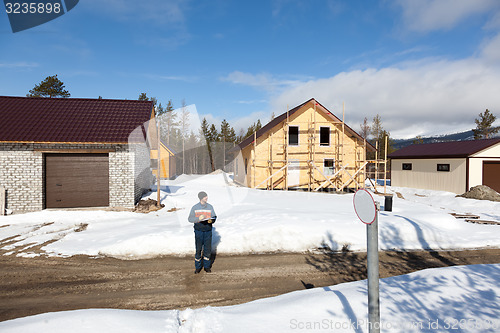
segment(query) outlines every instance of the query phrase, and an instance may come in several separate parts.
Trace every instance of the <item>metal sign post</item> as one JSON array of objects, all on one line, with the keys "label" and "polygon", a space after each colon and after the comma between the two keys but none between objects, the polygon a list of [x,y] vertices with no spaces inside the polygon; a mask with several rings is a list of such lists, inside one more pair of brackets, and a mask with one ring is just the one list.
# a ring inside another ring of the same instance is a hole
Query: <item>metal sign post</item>
[{"label": "metal sign post", "polygon": [[380,332],[380,316],[379,293],[379,265],[378,242],[378,212],[380,208],[379,202],[376,203],[376,217],[372,224],[367,224],[367,256],[368,290],[369,323],[369,332],[377,333]]},{"label": "metal sign post", "polygon": [[364,189],[359,189],[354,196],[354,208],[357,215],[360,220],[367,225],[367,260],[368,282],[368,300],[369,330],[370,333],[380,333],[380,315],[379,292],[379,267],[378,244],[378,212],[380,208],[380,203],[374,201],[370,193]]}]

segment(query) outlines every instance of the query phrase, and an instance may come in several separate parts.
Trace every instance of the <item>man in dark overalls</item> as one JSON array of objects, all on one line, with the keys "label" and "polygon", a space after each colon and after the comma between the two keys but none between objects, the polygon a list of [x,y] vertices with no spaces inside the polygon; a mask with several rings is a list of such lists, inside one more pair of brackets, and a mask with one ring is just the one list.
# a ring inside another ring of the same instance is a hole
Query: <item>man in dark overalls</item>
[{"label": "man in dark overalls", "polygon": [[[200,202],[194,205],[191,210],[188,219],[189,222],[194,223],[195,241],[196,248],[195,259],[195,274],[198,274],[203,268],[208,273],[212,272],[210,263],[212,240],[212,225],[215,221],[217,217],[212,205],[208,204],[208,197],[207,193],[202,191],[197,194]],[[201,256],[203,251],[203,257]]]}]

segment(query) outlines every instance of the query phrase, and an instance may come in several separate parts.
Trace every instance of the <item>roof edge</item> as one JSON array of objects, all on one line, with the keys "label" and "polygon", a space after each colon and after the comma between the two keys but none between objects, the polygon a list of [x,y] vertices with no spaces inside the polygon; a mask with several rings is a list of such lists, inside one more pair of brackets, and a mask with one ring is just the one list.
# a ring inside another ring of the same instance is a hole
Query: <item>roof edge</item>
[{"label": "roof edge", "polygon": [[153,101],[149,100],[136,100],[132,99],[104,98],[96,98],[74,97],[69,97],[65,98],[61,97],[42,97],[38,96],[34,97],[20,96],[10,96],[0,95],[0,98],[24,99],[31,99],[52,100],[81,100],[108,101],[112,101],[129,102],[150,103],[154,103]]},{"label": "roof edge", "polygon": [[[340,122],[343,122],[319,102],[313,97],[299,105],[283,113],[276,117],[256,132],[256,136],[258,138],[273,128],[280,123],[285,120],[286,117],[292,115],[299,110],[304,106],[310,102],[314,102],[318,105],[333,117]],[[364,139],[360,135],[344,122],[344,126],[346,127],[349,132],[356,136],[357,140],[366,141],[366,148],[374,152],[376,149],[369,141]],[[241,150],[245,148],[253,142],[254,133],[244,139],[238,144],[234,148],[239,147]],[[235,150],[233,148],[231,151]]]}]

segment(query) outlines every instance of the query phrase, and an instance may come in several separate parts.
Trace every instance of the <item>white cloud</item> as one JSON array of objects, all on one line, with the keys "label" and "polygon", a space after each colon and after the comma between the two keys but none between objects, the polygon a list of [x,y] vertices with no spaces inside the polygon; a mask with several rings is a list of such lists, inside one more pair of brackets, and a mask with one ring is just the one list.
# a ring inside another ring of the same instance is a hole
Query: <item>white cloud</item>
[{"label": "white cloud", "polygon": [[127,0],[108,0],[104,1],[100,0],[88,0],[83,2],[84,6],[88,6],[95,12],[104,12],[111,15],[112,18],[122,20],[138,20],[136,19],[145,20],[156,25],[167,24],[179,24],[185,22],[185,10],[189,1],[190,0],[171,0],[167,1],[161,0],[149,0],[145,1]]},{"label": "white cloud", "polygon": [[500,63],[500,34],[497,34],[496,36],[491,39],[488,40],[484,43],[483,44],[481,52],[484,59],[489,62],[496,63]]},{"label": "white cloud", "polygon": [[13,68],[28,69],[38,67],[39,65],[38,63],[30,62],[13,62],[11,63],[0,63],[0,68]]},{"label": "white cloud", "polygon": [[287,105],[294,106],[314,97],[340,118],[342,117],[342,101],[346,106],[346,123],[355,130],[359,130],[359,125],[365,116],[371,121],[376,114],[381,114],[384,128],[395,138],[411,137],[417,135],[426,135],[450,133],[475,128],[474,118],[488,107],[494,114],[500,112],[500,67],[488,66],[479,57],[457,61],[435,60],[407,63],[403,66],[378,69],[373,68],[340,73],[332,77],[304,82],[296,87],[287,90],[273,100],[272,105],[275,110],[281,109]]},{"label": "white cloud", "polygon": [[194,76],[185,76],[181,75],[179,76],[173,75],[169,75],[149,74],[145,74],[144,76],[150,79],[164,81],[175,81],[190,82],[194,82],[198,80],[198,77]]},{"label": "white cloud", "polygon": [[252,74],[239,71],[233,71],[225,77],[221,78],[222,81],[227,81],[236,84],[245,85],[270,92],[273,92],[298,85],[302,83],[305,77],[283,78],[277,77],[267,73]]},{"label": "white cloud", "polygon": [[[285,111],[287,106],[291,108],[313,97],[329,109],[340,118],[342,117],[342,101],[346,106],[346,123],[357,131],[365,116],[371,121],[376,114],[381,115],[384,127],[394,138],[404,138],[422,135],[444,134],[468,130],[475,127],[474,119],[487,108],[500,118],[500,49],[500,34],[482,43],[477,56],[459,60],[451,60],[439,58],[426,58],[418,61],[404,62],[381,68],[371,68],[341,72],[331,77],[316,79],[282,79],[267,73],[254,74],[235,71],[228,75],[224,80],[237,84],[247,85],[270,93],[270,107],[269,114],[273,112],[278,115]],[[258,118],[267,119],[266,115],[253,114],[241,122],[248,126]]]},{"label": "white cloud", "polygon": [[483,13],[488,13],[492,11],[498,11],[500,8],[500,3],[495,0],[403,0],[395,0],[395,3],[401,7],[403,11],[403,18],[405,26],[410,30],[420,32],[427,32],[435,30],[447,30],[452,28],[467,19],[475,15]]}]

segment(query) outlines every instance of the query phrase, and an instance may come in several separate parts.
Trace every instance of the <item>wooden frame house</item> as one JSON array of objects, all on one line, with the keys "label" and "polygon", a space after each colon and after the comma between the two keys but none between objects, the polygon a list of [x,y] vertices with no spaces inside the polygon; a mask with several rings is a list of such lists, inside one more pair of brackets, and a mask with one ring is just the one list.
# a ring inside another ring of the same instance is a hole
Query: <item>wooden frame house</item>
[{"label": "wooden frame house", "polygon": [[375,151],[375,148],[341,120],[313,98],[277,117],[236,146],[232,151],[235,156],[235,182],[252,188],[267,189],[282,189],[287,190],[291,188],[304,189],[311,191],[317,191],[323,189],[339,191],[349,188],[356,188],[364,187],[366,165],[370,162],[366,158],[366,151]]},{"label": "wooden frame house", "polygon": [[[160,167],[161,171],[160,176],[161,179],[169,179],[176,175],[176,170],[175,151],[167,145],[162,141],[160,139]],[[152,162],[152,172],[155,177],[157,177],[157,161],[158,151],[156,148],[157,145],[155,141],[153,147],[150,151],[150,155]]]}]

